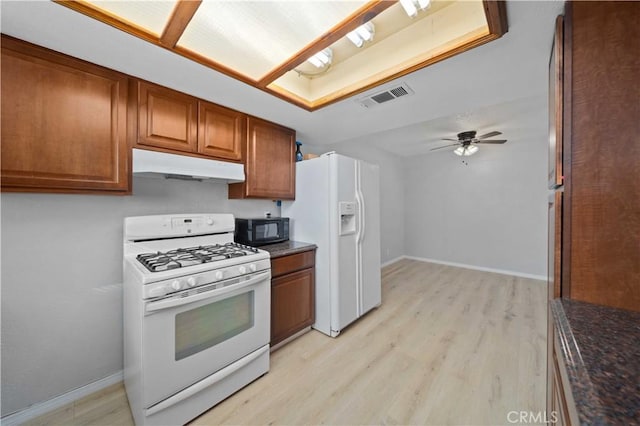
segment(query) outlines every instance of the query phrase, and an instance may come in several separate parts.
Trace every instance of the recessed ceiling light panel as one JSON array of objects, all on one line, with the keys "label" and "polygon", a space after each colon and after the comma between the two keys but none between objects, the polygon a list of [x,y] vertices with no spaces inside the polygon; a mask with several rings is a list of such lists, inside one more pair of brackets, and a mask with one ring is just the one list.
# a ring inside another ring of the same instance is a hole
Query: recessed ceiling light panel
[{"label": "recessed ceiling light panel", "polygon": [[162,32],[177,2],[173,0],[149,2],[133,1],[114,1],[94,0],[88,2],[113,15],[115,15],[139,27],[149,31],[159,36]]},{"label": "recessed ceiling light panel", "polygon": [[209,58],[250,78],[259,79],[302,50],[308,45],[332,29],[335,25],[348,17],[363,5],[365,1],[204,1],[198,9],[178,42],[178,47],[187,49],[204,57]]}]

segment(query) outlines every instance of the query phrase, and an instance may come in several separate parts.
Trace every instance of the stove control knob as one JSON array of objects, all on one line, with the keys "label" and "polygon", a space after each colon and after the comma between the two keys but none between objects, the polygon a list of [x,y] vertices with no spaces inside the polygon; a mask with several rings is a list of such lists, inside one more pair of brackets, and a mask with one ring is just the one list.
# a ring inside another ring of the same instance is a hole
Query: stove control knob
[{"label": "stove control knob", "polygon": [[187,284],[189,287],[193,287],[196,286],[197,283],[195,278],[194,277],[190,277],[188,278],[187,279]]},{"label": "stove control knob", "polygon": [[178,280],[174,280],[171,284],[171,288],[175,290],[180,290],[182,287],[182,283]]},{"label": "stove control knob", "polygon": [[207,218],[206,223],[207,225],[211,226],[215,223],[214,222],[212,218]]},{"label": "stove control knob", "polygon": [[245,274],[247,271],[245,266],[243,265],[238,268],[239,273],[241,274]]},{"label": "stove control knob", "polygon": [[216,280],[220,280],[222,279],[224,275],[223,271],[216,271],[215,274],[215,278]]},{"label": "stove control knob", "polygon": [[251,272],[255,272],[257,268],[255,264],[254,265],[253,263],[249,265],[249,268]]}]

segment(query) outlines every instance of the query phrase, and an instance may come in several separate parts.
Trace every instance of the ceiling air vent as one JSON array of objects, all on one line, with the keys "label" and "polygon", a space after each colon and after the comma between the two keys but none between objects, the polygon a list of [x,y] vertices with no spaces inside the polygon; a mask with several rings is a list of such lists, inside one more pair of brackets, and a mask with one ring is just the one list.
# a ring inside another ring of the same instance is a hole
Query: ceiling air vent
[{"label": "ceiling air vent", "polygon": [[414,91],[405,83],[402,83],[401,85],[393,87],[389,89],[382,91],[363,97],[356,99],[357,103],[366,108],[370,108],[383,103],[405,96],[413,95]]}]

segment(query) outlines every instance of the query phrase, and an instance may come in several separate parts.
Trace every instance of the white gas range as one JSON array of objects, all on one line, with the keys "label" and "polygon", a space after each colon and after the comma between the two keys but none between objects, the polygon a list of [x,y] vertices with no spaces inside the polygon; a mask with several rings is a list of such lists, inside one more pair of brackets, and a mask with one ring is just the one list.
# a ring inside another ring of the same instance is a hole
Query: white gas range
[{"label": "white gas range", "polygon": [[183,214],[133,217],[125,218],[124,230],[124,322],[125,386],[136,424],[184,424],[268,371],[269,367],[270,303],[270,260],[267,252],[233,242],[234,218],[228,214]]}]

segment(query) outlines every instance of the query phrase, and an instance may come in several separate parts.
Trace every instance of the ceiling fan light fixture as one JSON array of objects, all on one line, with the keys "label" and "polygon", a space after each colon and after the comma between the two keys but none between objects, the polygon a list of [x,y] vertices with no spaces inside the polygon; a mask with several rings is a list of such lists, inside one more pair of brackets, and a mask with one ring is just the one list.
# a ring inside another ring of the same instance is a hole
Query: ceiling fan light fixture
[{"label": "ceiling fan light fixture", "polygon": [[456,155],[461,156],[470,156],[474,154],[478,151],[478,147],[474,145],[469,145],[467,146],[461,146],[457,148],[453,151]]}]

